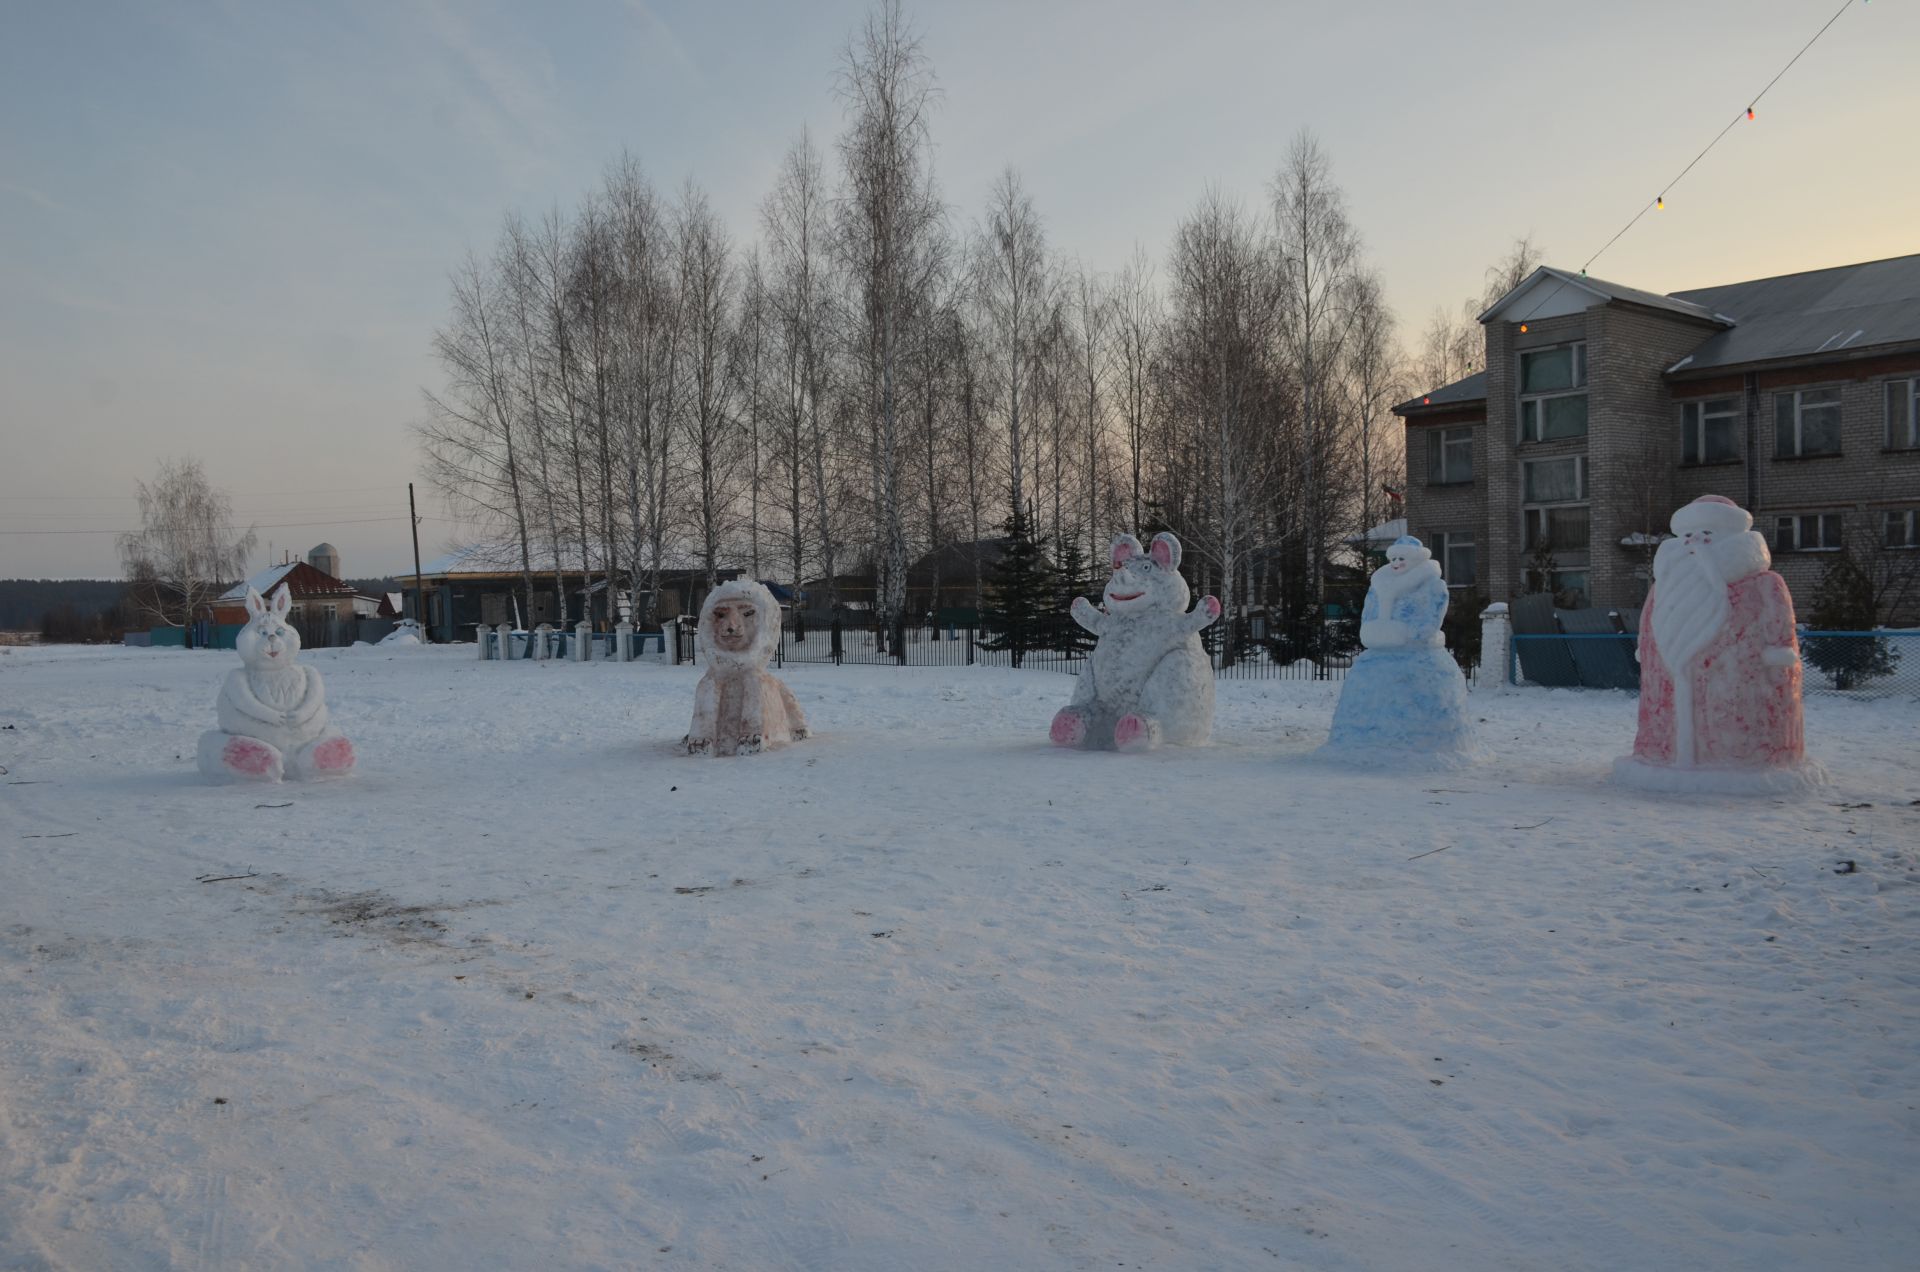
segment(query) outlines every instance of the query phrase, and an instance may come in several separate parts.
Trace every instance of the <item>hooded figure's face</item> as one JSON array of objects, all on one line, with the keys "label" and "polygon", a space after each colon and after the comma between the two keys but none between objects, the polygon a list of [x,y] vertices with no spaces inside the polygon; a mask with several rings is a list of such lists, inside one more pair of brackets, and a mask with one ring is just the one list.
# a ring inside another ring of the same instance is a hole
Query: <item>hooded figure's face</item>
[{"label": "hooded figure's face", "polygon": [[751,599],[722,600],[712,609],[710,637],[716,648],[732,653],[745,653],[753,647],[759,635],[760,617],[757,606]]}]

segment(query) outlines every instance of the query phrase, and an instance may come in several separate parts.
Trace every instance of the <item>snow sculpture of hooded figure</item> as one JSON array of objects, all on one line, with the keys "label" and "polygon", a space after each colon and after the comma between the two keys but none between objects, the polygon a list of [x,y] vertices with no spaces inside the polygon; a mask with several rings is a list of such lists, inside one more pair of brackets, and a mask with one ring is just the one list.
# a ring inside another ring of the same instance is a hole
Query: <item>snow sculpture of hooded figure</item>
[{"label": "snow sculpture of hooded figure", "polygon": [[1221,616],[1221,604],[1208,595],[1189,613],[1190,590],[1177,569],[1182,551],[1175,535],[1161,532],[1144,555],[1137,537],[1125,533],[1114,539],[1110,553],[1113,572],[1104,589],[1102,609],[1079,597],[1071,605],[1072,618],[1097,638],[1069,705],[1054,716],[1050,739],[1058,746],[1139,751],[1164,743],[1189,745],[1206,743],[1211,733],[1215,694],[1213,672],[1198,633]]},{"label": "snow sculpture of hooded figure", "polygon": [[217,707],[218,728],[203,734],[198,746],[198,762],[202,773],[213,779],[276,782],[287,776],[304,779],[344,776],[352,771],[356,759],[352,742],[331,727],[320,672],[294,662],[302,644],[297,631],[285,622],[291,595],[283,588],[268,602],[250,588],[245,602],[251,619],[235,639],[242,666],[232,671],[223,684]]},{"label": "snow sculpture of hooded figure", "polygon": [[697,629],[698,649],[708,668],[697,686],[693,721],[683,743],[689,754],[728,756],[782,745],[809,736],[805,719],[790,689],[766,670],[780,636],[779,606],[765,585],[740,579],[714,587],[703,604]]},{"label": "snow sculpture of hooded figure", "polygon": [[1675,790],[1780,791],[1821,783],[1825,771],[1805,757],[1801,693],[1802,671],[1791,596],[1781,576],[1771,570],[1765,537],[1752,530],[1752,515],[1724,497],[1707,494],[1674,512],[1670,524],[1675,537],[1660,544],[1653,563],[1654,583],[1643,609],[1638,648],[1641,674],[1638,727],[1633,753],[1616,761],[1616,776],[1632,784]]},{"label": "snow sculpture of hooded figure", "polygon": [[1445,648],[1442,625],[1450,596],[1437,563],[1419,539],[1404,535],[1388,548],[1386,564],[1373,574],[1362,612],[1360,635],[1364,649],[1347,673],[1329,737],[1321,753],[1338,758],[1376,758],[1384,762],[1457,763],[1477,757],[1468,724],[1466,682],[1458,665]]}]

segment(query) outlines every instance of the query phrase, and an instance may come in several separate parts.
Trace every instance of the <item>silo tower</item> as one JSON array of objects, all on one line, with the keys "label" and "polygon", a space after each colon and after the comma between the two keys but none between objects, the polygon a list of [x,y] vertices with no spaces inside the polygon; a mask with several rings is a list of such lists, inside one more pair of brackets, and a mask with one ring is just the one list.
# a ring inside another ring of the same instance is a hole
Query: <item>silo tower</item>
[{"label": "silo tower", "polygon": [[309,564],[324,573],[336,578],[342,577],[340,552],[332,544],[323,542],[310,551],[307,558]]}]

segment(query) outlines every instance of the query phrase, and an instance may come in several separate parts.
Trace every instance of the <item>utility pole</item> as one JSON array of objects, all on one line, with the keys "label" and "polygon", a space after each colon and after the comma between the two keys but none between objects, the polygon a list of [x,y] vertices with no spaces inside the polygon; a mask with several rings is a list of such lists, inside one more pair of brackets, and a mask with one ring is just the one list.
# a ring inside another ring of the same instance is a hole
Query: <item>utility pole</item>
[{"label": "utility pole", "polygon": [[422,636],[427,635],[428,629],[424,608],[424,592],[420,561],[418,537],[418,517],[415,508],[414,487],[411,481],[408,485],[410,521],[416,577],[415,602],[415,617],[421,628]]}]

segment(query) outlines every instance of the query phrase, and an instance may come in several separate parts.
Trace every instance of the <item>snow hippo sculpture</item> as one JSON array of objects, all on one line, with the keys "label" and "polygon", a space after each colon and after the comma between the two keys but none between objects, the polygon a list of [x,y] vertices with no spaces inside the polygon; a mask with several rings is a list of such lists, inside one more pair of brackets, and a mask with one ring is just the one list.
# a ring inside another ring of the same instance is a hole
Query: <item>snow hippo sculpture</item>
[{"label": "snow hippo sculpture", "polygon": [[318,671],[294,662],[302,644],[297,631],[285,622],[291,595],[283,588],[268,602],[250,588],[245,602],[251,619],[238,635],[235,644],[243,664],[226,677],[217,705],[218,728],[203,734],[198,747],[199,768],[207,776],[218,780],[279,781],[284,777],[315,778],[343,776],[352,771],[356,758],[351,741],[330,727],[322,680]]},{"label": "snow hippo sculpture", "polygon": [[1104,589],[1101,609],[1078,597],[1071,606],[1072,618],[1098,638],[1069,705],[1054,717],[1050,734],[1055,745],[1089,749],[1148,750],[1160,744],[1203,744],[1211,734],[1215,692],[1213,672],[1198,633],[1221,616],[1220,601],[1208,595],[1189,613],[1190,590],[1177,570],[1182,550],[1174,534],[1160,533],[1145,554],[1133,534],[1118,535],[1110,549],[1113,572]]},{"label": "snow hippo sculpture", "polygon": [[683,743],[689,754],[727,756],[758,751],[808,737],[808,727],[792,692],[766,669],[780,636],[780,611],[768,588],[756,582],[741,580],[722,584],[709,593],[702,608],[697,629],[699,654],[707,668],[697,687],[693,721]]}]

